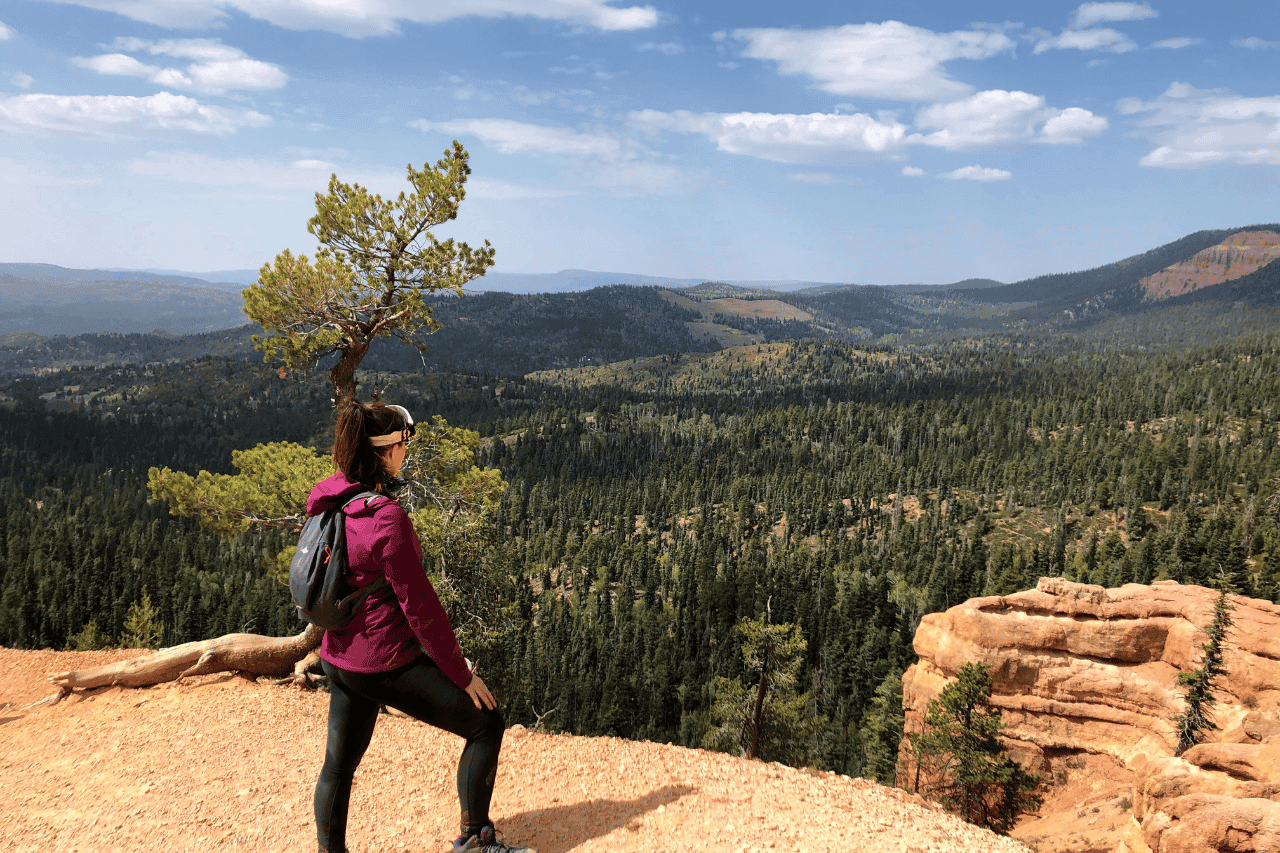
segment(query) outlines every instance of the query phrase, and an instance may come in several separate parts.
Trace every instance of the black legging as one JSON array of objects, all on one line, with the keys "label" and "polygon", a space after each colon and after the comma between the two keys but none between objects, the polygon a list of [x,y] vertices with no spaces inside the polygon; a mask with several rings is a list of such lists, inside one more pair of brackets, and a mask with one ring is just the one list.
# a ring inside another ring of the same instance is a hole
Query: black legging
[{"label": "black legging", "polygon": [[468,694],[447,678],[426,654],[412,662],[388,672],[361,673],[345,670],[326,661],[321,662],[330,684],[330,700],[326,757],[315,791],[314,804],[320,850],[332,853],[344,853],[349,802],[354,775],[372,736],[381,704],[393,707],[419,720],[467,739],[459,762],[457,780],[463,836],[473,835],[490,823],[489,812],[504,727],[500,711],[477,709]]}]

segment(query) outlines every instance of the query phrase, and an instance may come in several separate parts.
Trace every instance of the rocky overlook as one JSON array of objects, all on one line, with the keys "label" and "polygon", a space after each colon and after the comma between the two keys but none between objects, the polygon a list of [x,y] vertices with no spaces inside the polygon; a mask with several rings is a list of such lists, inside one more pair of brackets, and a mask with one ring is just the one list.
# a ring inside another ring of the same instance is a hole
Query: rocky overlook
[{"label": "rocky overlook", "polygon": [[1231,595],[1233,625],[1226,635],[1224,661],[1229,674],[1220,681],[1212,716],[1219,729],[1180,757],[1175,756],[1176,736],[1170,719],[1184,707],[1176,675],[1198,667],[1217,592],[1167,581],[1112,589],[1044,577],[1035,589],[1007,596],[972,599],[945,612],[924,617],[913,644],[920,658],[902,679],[907,731],[918,729],[927,705],[966,662],[982,662],[992,667],[993,703],[1003,711],[1008,746],[1027,766],[1055,782],[1038,819],[1026,820],[1013,834],[1035,842],[1038,851],[1096,851],[1100,853],[1199,853],[1210,851],[1280,852],[1280,605]]},{"label": "rocky overlook", "polygon": [[[86,652],[0,651],[0,846],[7,853],[243,851],[293,853],[316,849],[311,797],[324,750],[327,693],[266,684],[229,674],[198,676],[145,689],[112,687],[80,692],[51,707],[27,707],[49,693],[48,673],[94,666],[148,654],[135,650]],[[505,833],[546,853],[602,850],[637,853],[691,849],[735,853],[787,850],[877,853],[1026,853],[1022,844],[968,824],[905,793],[864,780],[662,744],[547,734],[515,726],[507,731],[492,814]],[[353,853],[445,851],[458,826],[454,771],[461,740],[409,719],[383,715],[354,783],[349,841]]]}]

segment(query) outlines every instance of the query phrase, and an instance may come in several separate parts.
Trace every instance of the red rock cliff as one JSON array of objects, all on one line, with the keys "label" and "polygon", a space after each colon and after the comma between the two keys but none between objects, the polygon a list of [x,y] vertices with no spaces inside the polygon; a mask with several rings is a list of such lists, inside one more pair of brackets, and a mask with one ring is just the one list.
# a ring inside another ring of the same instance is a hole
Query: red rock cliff
[{"label": "red rock cliff", "polygon": [[965,663],[978,662],[991,666],[994,703],[1002,710],[1009,748],[1034,770],[1050,777],[1066,762],[1106,761],[1131,785],[1129,829],[1111,845],[1089,849],[1147,853],[1186,853],[1208,851],[1280,853],[1280,605],[1233,595],[1233,626],[1226,636],[1224,662],[1229,672],[1217,690],[1212,740],[1175,757],[1176,738],[1169,719],[1183,708],[1176,674],[1198,667],[1217,592],[1167,581],[1112,589],[1044,577],[1036,589],[1009,596],[978,598],[924,619],[913,642],[920,660],[903,677],[907,732],[918,729],[927,705]]}]

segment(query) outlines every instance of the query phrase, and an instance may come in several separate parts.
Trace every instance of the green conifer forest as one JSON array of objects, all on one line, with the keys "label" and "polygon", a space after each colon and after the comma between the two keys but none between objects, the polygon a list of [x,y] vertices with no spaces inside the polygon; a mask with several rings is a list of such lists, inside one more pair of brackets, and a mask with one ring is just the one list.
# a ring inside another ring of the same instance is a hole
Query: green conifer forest
[{"label": "green conifer forest", "polygon": [[[922,617],[976,596],[1010,593],[1054,575],[1111,586],[1166,578],[1197,584],[1224,579],[1248,595],[1275,600],[1280,592],[1280,333],[1269,332],[1210,347],[1170,351],[1111,349],[1007,338],[894,348],[832,340],[759,343],[703,355],[667,353],[606,365],[517,376],[385,370],[362,375],[363,390],[384,389],[389,400],[480,433],[479,463],[500,469],[509,487],[497,512],[493,559],[514,575],[517,622],[478,662],[513,723],[700,746],[724,723],[716,685],[749,691],[762,668],[744,657],[748,622],[799,626],[783,718],[802,721],[791,755],[842,773],[885,778],[901,735],[899,676],[913,662],[912,637]],[[285,544],[279,532],[216,536],[147,497],[146,468],[229,471],[231,450],[282,439],[326,446],[330,415],[324,382],[285,380],[260,364],[205,356],[193,361],[109,368],[85,367],[0,383],[10,402],[0,410],[0,644],[23,648],[71,648],[124,634],[130,609],[148,600],[165,645],[242,630],[281,635],[298,630],[285,588],[262,567]]]}]

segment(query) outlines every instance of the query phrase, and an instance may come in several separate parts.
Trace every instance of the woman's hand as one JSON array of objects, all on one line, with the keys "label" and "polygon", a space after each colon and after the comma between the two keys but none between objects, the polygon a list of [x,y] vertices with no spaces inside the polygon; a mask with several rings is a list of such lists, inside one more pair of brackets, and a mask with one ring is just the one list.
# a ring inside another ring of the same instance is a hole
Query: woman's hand
[{"label": "woman's hand", "polygon": [[493,710],[496,706],[496,701],[491,693],[481,678],[477,675],[473,674],[472,680],[469,685],[465,688],[465,692],[470,696],[477,709],[486,709]]}]

